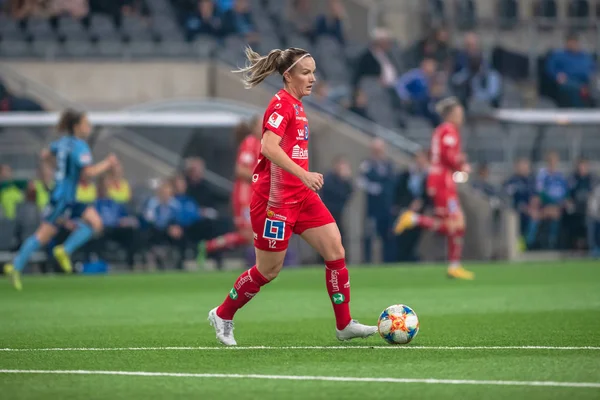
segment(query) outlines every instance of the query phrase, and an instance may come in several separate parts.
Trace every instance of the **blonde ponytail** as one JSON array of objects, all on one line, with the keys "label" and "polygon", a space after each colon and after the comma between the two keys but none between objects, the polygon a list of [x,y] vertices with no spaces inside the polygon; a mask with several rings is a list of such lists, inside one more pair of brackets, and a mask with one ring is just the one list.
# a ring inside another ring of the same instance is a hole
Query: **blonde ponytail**
[{"label": "blonde ponytail", "polygon": [[255,87],[263,81],[269,76],[276,72],[278,72],[282,63],[282,55],[285,50],[277,49],[270,51],[268,55],[262,56],[247,46],[245,53],[247,60],[246,67],[231,72],[241,73],[244,86],[248,89]]}]

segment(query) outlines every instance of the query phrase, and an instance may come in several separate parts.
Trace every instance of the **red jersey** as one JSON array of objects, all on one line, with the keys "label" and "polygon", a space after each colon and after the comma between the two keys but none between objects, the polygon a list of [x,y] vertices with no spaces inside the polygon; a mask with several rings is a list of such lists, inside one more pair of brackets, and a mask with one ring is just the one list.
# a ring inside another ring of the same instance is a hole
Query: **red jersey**
[{"label": "red jersey", "polygon": [[[296,99],[282,88],[273,98],[267,108],[263,120],[263,133],[268,130],[276,134],[282,138],[280,146],[283,150],[294,162],[307,171],[309,167],[308,152],[309,126],[301,101]],[[270,205],[276,207],[288,207],[302,202],[310,192],[300,179],[274,164],[261,154],[255,169],[253,179],[253,190],[259,196],[268,199]]]},{"label": "red jersey", "polygon": [[[253,135],[248,135],[240,144],[237,155],[236,161],[236,165],[254,169],[258,161],[261,149],[261,144],[260,139]],[[232,195],[232,199],[235,204],[249,205],[251,200],[251,183],[247,181],[238,178],[235,181]]]},{"label": "red jersey", "polygon": [[428,181],[432,184],[441,186],[447,188],[454,188],[455,184],[452,176],[454,172],[460,171],[463,166],[465,161],[461,149],[461,142],[460,133],[456,126],[447,122],[440,125],[435,129],[431,142],[431,163]]}]

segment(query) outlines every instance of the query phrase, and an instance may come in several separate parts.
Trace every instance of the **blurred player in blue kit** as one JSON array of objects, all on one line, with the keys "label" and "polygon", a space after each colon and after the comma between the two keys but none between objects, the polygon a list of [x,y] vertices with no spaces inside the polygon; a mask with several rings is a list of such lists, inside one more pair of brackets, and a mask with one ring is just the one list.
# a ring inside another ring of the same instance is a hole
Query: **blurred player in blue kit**
[{"label": "blurred player in blue kit", "polygon": [[50,200],[43,213],[43,220],[36,232],[24,242],[12,263],[5,265],[4,271],[11,279],[13,286],[18,290],[22,289],[20,275],[32,255],[39,249],[47,245],[50,240],[57,234],[59,226],[67,220],[79,220],[78,226],[71,234],[63,244],[54,248],[53,253],[59,265],[65,273],[72,273],[72,267],[70,258],[71,254],[91,239],[95,232],[100,232],[102,228],[101,218],[93,207],[80,204],[75,202],[77,185],[80,177],[93,178],[106,172],[117,164],[117,158],[112,154],[97,164],[92,165],[92,155],[86,140],[91,132],[91,126],[85,113],[67,109],[61,116],[56,130],[62,135],[59,139],[51,143],[48,149],[44,149],[41,153],[42,163],[54,163],[54,187],[50,196]]}]

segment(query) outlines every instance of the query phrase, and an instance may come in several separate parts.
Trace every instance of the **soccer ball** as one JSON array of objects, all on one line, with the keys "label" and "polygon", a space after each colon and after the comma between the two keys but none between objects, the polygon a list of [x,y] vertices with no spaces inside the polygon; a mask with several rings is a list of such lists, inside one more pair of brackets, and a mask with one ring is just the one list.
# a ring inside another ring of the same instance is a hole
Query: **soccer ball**
[{"label": "soccer ball", "polygon": [[416,313],[409,307],[402,304],[390,306],[383,311],[380,316],[378,322],[378,330],[381,337],[390,344],[407,344],[418,334],[419,328],[419,322]]}]

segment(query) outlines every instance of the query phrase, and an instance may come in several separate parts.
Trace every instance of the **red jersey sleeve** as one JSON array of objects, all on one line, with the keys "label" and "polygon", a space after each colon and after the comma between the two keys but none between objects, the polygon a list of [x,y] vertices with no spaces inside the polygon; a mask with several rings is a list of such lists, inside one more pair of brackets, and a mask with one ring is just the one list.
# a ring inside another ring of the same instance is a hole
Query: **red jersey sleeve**
[{"label": "red jersey sleeve", "polygon": [[288,124],[293,116],[293,110],[291,105],[285,102],[279,101],[277,102],[273,102],[266,110],[263,121],[263,132],[268,130],[273,132],[282,138],[286,131]]},{"label": "red jersey sleeve", "polygon": [[441,164],[454,171],[457,171],[461,169],[464,163],[463,156],[462,157],[460,138],[458,131],[452,127],[447,127],[441,135],[440,158]]}]

